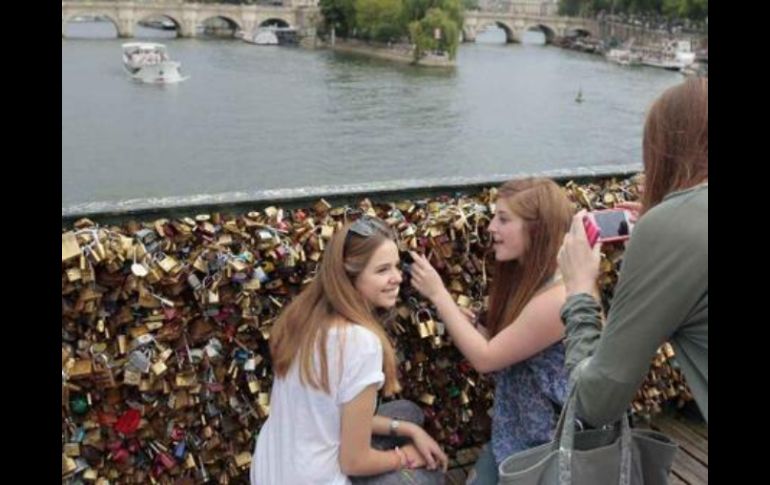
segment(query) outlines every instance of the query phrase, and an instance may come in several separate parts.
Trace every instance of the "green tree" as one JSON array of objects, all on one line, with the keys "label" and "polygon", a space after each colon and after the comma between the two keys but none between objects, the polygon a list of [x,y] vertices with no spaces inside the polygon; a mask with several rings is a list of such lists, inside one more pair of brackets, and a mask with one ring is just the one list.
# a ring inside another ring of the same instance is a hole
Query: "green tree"
[{"label": "green tree", "polygon": [[702,20],[708,16],[708,0],[663,0],[663,13],[670,17],[689,18],[687,19]]},{"label": "green tree", "polygon": [[382,41],[394,40],[403,36],[406,31],[406,26],[403,15],[403,0],[355,0],[356,22],[356,27],[367,38]]},{"label": "green tree", "polygon": [[319,5],[324,18],[324,22],[327,29],[336,28],[336,33],[343,37],[347,37],[352,31],[355,26],[355,13],[354,0],[320,0]]},{"label": "green tree", "polygon": [[454,20],[458,25],[462,25],[463,18],[462,14],[465,7],[464,2],[469,0],[404,0],[404,11],[408,22],[416,20],[421,20],[426,17],[427,13],[430,9],[440,9],[446,12],[450,19]]},{"label": "green tree", "polygon": [[[450,59],[455,59],[459,43],[459,25],[447,12],[439,8],[431,8],[421,20],[412,21],[409,25],[410,38],[416,47],[414,52],[415,60],[419,60],[425,52],[437,50],[447,52]],[[436,32],[439,32],[439,39],[436,38]]]},{"label": "green tree", "polygon": [[579,15],[582,2],[581,0],[560,0],[559,5],[558,11],[560,15],[573,16]]}]

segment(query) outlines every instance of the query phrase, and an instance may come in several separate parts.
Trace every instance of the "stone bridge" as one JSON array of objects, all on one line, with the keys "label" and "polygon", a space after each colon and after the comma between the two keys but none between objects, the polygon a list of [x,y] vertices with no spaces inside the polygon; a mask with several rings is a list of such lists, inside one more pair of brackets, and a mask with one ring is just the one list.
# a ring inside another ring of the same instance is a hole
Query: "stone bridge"
[{"label": "stone bridge", "polygon": [[77,16],[94,15],[105,17],[115,25],[119,37],[133,37],[135,26],[138,22],[152,18],[164,17],[175,23],[179,37],[195,37],[197,30],[197,26],[209,19],[216,18],[224,19],[231,27],[249,32],[260,26],[274,23],[296,28],[301,34],[309,29],[314,30],[321,13],[314,0],[284,0],[282,5],[241,5],[210,3],[190,3],[179,0],[114,1],[100,0],[71,0],[62,2],[62,37],[65,37],[65,28],[68,22]]}]

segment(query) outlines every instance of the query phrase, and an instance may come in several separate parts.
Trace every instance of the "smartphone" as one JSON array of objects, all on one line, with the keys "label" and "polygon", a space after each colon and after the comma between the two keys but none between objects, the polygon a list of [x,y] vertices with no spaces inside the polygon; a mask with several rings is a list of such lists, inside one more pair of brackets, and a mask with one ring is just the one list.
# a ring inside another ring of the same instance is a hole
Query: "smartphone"
[{"label": "smartphone", "polygon": [[403,280],[406,282],[411,275],[411,266],[414,262],[414,261],[410,254],[408,250],[401,252],[400,256],[400,260]]},{"label": "smartphone", "polygon": [[612,209],[590,212],[584,217],[583,222],[591,248],[598,242],[615,242],[627,240],[630,236],[632,225],[629,212],[623,209]]}]

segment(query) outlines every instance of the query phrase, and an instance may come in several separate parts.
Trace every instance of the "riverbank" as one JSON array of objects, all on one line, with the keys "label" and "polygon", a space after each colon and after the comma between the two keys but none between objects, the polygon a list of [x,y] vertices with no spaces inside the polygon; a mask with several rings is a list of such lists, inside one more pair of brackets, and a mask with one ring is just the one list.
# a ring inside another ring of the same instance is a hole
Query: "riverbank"
[{"label": "riverbank", "polygon": [[410,44],[402,44],[386,45],[362,41],[354,39],[342,39],[338,38],[331,42],[324,43],[324,46],[334,51],[367,56],[385,60],[408,64],[430,67],[456,67],[456,60],[450,60],[446,55],[441,56],[428,53],[423,55],[417,62],[414,58],[414,46]]}]

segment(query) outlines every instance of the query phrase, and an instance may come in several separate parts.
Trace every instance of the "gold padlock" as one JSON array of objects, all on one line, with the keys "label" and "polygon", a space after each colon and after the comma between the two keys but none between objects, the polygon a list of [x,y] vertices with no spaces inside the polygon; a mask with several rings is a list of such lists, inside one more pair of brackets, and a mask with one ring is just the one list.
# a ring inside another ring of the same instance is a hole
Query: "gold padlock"
[{"label": "gold padlock", "polygon": [[463,308],[470,308],[471,304],[472,304],[472,300],[468,297],[466,295],[460,294],[457,298],[457,305]]},{"label": "gold padlock", "polygon": [[252,457],[250,453],[246,451],[239,454],[235,456],[235,463],[236,467],[240,468],[244,468],[250,465]]},{"label": "gold padlock", "polygon": [[141,373],[129,369],[125,369],[123,376],[123,383],[126,385],[134,386],[138,386],[142,383]]},{"label": "gold padlock", "polygon": [[332,207],[325,199],[321,198],[318,202],[315,203],[313,207],[315,211],[318,215],[325,215]]},{"label": "gold padlock", "polygon": [[62,262],[69,260],[82,255],[78,241],[76,236],[74,232],[70,231],[62,234]]},{"label": "gold padlock", "polygon": [[325,240],[330,240],[334,233],[334,227],[329,225],[323,225],[321,228],[321,238]]},{"label": "gold padlock", "polygon": [[271,273],[276,270],[275,265],[272,261],[265,261],[262,265],[262,269],[263,269],[265,273]]},{"label": "gold padlock", "polygon": [[158,264],[164,272],[169,273],[175,268],[179,265],[179,262],[174,258],[170,256],[167,256],[161,260]]},{"label": "gold padlock", "polygon": [[261,285],[260,281],[256,278],[252,278],[244,283],[242,287],[243,289],[251,291],[256,291],[260,289]]},{"label": "gold padlock", "polygon": [[258,413],[260,418],[264,418],[263,419],[268,417],[270,412],[270,406],[268,405],[258,405],[257,408]]},{"label": "gold padlock", "polygon": [[461,293],[465,290],[460,280],[456,279],[452,279],[449,286],[449,290],[454,292]]},{"label": "gold padlock", "polygon": [[172,349],[167,348],[163,350],[162,350],[159,356],[160,361],[165,362],[170,358],[173,353]]},{"label": "gold padlock", "polygon": [[435,335],[436,331],[436,325],[430,313],[431,312],[424,308],[416,312],[413,317],[413,321],[417,326],[420,337],[424,339]]},{"label": "gold padlock", "polygon": [[198,271],[204,273],[208,273],[208,264],[207,262],[202,256],[198,256],[194,261],[193,263],[193,267]]},{"label": "gold padlock", "polygon": [[402,212],[404,213],[411,214],[414,210],[416,206],[412,203],[408,201],[400,201],[395,204],[397,209]]},{"label": "gold padlock", "polygon": [[141,324],[131,328],[129,328],[129,333],[132,339],[137,339],[143,335],[150,333],[150,331],[145,324]]},{"label": "gold padlock", "polygon": [[142,378],[139,383],[138,388],[140,392],[148,392],[152,390],[153,389],[154,381],[151,379],[146,379]]},{"label": "gold padlock", "polygon": [[64,443],[64,455],[71,457],[76,457],[80,456],[80,444],[76,442],[72,443]]},{"label": "gold padlock", "polygon": [[95,275],[92,267],[89,263],[85,268],[80,268],[81,276],[81,280],[83,284],[91,283],[95,281]]},{"label": "gold padlock", "polygon": [[420,396],[419,400],[425,404],[431,406],[432,406],[435,401],[436,397],[428,393],[424,393]]},{"label": "gold padlock", "polygon": [[62,453],[62,478],[69,474],[73,472],[78,468],[76,463],[74,459]]},{"label": "gold padlock", "polygon": [[80,269],[78,268],[69,268],[66,272],[68,280],[68,281],[73,282],[79,281],[82,277],[82,273]]},{"label": "gold padlock", "polygon": [[75,379],[87,377],[91,375],[93,371],[92,363],[91,360],[83,359],[75,360],[72,366],[69,371],[69,379]]},{"label": "gold padlock", "polygon": [[428,229],[427,234],[430,237],[436,237],[441,236],[446,233],[444,229],[437,226],[433,226]]},{"label": "gold padlock", "polygon": [[164,362],[160,361],[159,361],[154,364],[151,367],[152,372],[157,376],[159,376],[166,372],[168,368],[167,367]]},{"label": "gold padlock", "polygon": [[464,408],[461,412],[461,419],[463,423],[468,423],[473,416],[473,413],[471,409]]},{"label": "gold padlock", "polygon": [[188,452],[185,457],[184,464],[184,468],[189,470],[197,467],[195,460],[192,454]]},{"label": "gold padlock", "polygon": [[235,258],[237,259],[232,259],[227,262],[233,267],[233,269],[237,272],[243,272],[247,270],[248,266],[245,262],[240,259]]},{"label": "gold padlock", "polygon": [[191,403],[190,398],[186,390],[180,390],[173,394],[174,398],[174,409],[182,409],[188,407]]},{"label": "gold padlock", "polygon": [[275,290],[284,286],[284,283],[282,279],[278,278],[278,279],[273,280],[266,283],[265,288],[269,290]]},{"label": "gold padlock", "polygon": [[150,267],[147,272],[147,274],[144,279],[151,284],[155,284],[159,282],[162,278],[162,274],[158,269],[154,267]]},{"label": "gold padlock", "polygon": [[267,217],[271,219],[276,218],[278,218],[280,210],[273,206],[271,206],[264,209],[264,212]]}]

